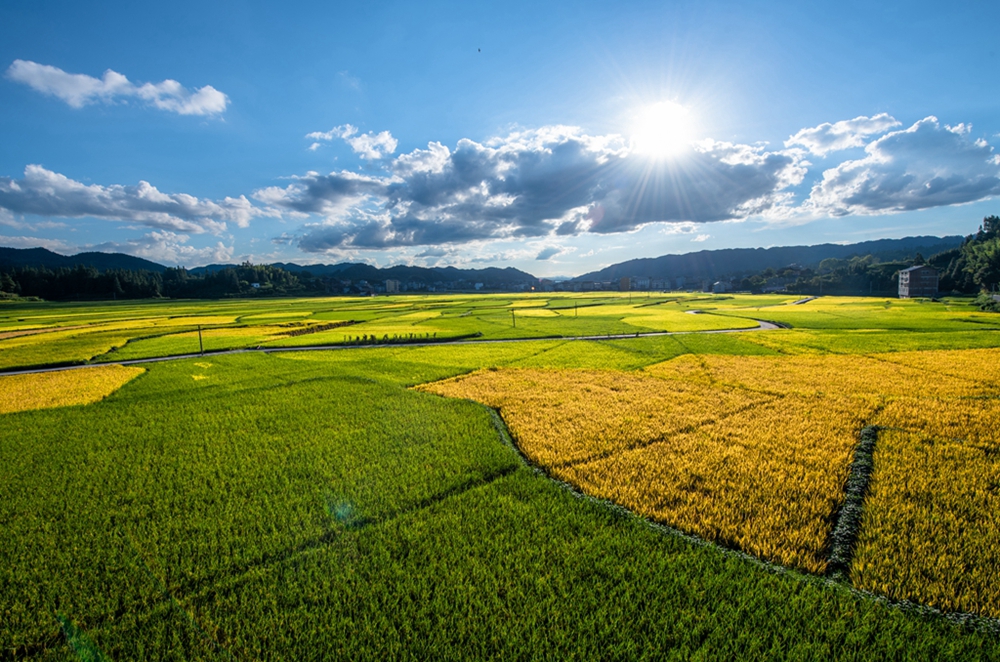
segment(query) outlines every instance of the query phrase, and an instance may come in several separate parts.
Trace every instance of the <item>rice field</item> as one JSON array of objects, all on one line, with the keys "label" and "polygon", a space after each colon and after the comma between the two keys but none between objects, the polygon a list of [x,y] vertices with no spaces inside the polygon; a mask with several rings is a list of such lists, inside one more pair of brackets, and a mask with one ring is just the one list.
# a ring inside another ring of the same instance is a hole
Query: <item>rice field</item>
[{"label": "rice field", "polygon": [[0,375],[0,414],[5,414],[30,410],[91,404],[108,396],[144,372],[145,368],[110,365],[70,371],[12,375]]},{"label": "rice field", "polygon": [[880,433],[874,473],[852,571],[853,581],[858,587],[897,599],[931,605],[946,610],[1000,617],[1000,587],[996,570],[1000,561],[1000,461],[996,459],[997,444],[995,434],[989,443],[939,437],[891,428]]},{"label": "rice field", "polygon": [[[801,659],[876,660],[1000,659],[998,619],[996,463],[1000,339],[991,317],[958,300],[932,304],[827,298],[792,307],[790,297],[679,295],[537,294],[94,304],[0,304],[0,367],[89,362],[108,364],[58,373],[74,395],[98,392],[82,375],[112,375],[122,380],[84,405],[0,411],[0,659],[270,659]],[[845,583],[825,578],[829,541],[861,426],[881,425],[854,555]],[[195,352],[199,324],[206,350],[334,343],[339,350],[211,355],[122,368],[116,359]],[[453,345],[350,343],[348,336],[401,337],[417,326],[438,337],[478,335],[475,340],[530,340]],[[0,400],[21,404],[59,389],[2,374]],[[898,600],[978,616],[966,625],[897,605]],[[786,321],[793,329],[700,335],[686,331],[753,328],[757,319]],[[489,408],[498,409],[516,445],[504,439]],[[614,332],[633,338],[581,340],[573,337]],[[652,329],[681,335],[633,337]],[[650,520],[696,536],[678,536]]]},{"label": "rice field", "polygon": [[424,391],[481,402],[501,413],[524,455],[554,477],[662,523],[773,562],[820,574],[826,571],[830,539],[860,430],[870,424],[884,428],[874,459],[871,505],[862,523],[858,562],[851,579],[857,587],[946,609],[1000,616],[1000,582],[993,577],[1000,547],[1000,528],[994,514],[1000,465],[992,459],[1000,443],[1000,389],[997,384],[1000,351],[971,349],[862,355],[809,354],[748,356],[685,354],[636,372],[512,368],[484,370],[420,387]]}]

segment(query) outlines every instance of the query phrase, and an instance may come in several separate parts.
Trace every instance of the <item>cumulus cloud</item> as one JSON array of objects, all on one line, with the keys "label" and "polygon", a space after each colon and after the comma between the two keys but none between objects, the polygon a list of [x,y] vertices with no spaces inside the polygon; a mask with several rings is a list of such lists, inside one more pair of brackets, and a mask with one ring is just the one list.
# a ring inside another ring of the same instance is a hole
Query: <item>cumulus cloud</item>
[{"label": "cumulus cloud", "polygon": [[123,242],[107,242],[87,247],[88,250],[104,252],[118,252],[140,257],[164,264],[178,264],[188,266],[198,266],[214,262],[223,263],[231,261],[233,254],[233,246],[227,246],[220,241],[211,246],[199,248],[189,245],[189,235],[167,231],[153,231],[138,238],[129,239]]},{"label": "cumulus cloud", "polygon": [[872,117],[860,116],[850,120],[839,121],[835,123],[824,123],[816,127],[803,129],[784,142],[786,147],[799,146],[818,156],[824,156],[830,152],[863,146],[869,136],[882,134],[891,129],[900,126],[900,122],[886,113],[882,113]]},{"label": "cumulus cloud", "polygon": [[558,126],[514,133],[482,143],[462,138],[453,149],[436,142],[387,162],[384,174],[370,175],[341,171],[328,174],[308,173],[284,188],[274,187],[255,192],[255,198],[276,210],[323,215],[326,220],[301,227],[298,248],[311,253],[340,248],[378,249],[405,246],[452,244],[483,240],[631,231],[649,223],[668,222],[698,223],[739,218],[762,213],[787,202],[786,189],[801,182],[806,170],[795,153],[770,152],[762,147],[709,141],[699,144],[682,159],[654,160],[630,152],[620,136],[587,136],[575,128]]},{"label": "cumulus cloud", "polygon": [[300,214],[320,214],[329,218],[335,218],[349,213],[369,198],[377,198],[386,196],[388,183],[384,178],[343,171],[324,175],[311,171],[302,176],[293,178],[293,183],[285,187],[270,187],[253,192],[253,198],[273,208]]},{"label": "cumulus cloud", "polygon": [[866,158],[848,161],[824,172],[822,179],[814,185],[803,208],[837,216],[852,214],[873,214],[914,210],[972,202],[1000,194],[1000,160],[988,142],[970,139],[968,126],[941,126],[937,118],[931,116],[917,122],[907,129],[890,133],[866,145]]},{"label": "cumulus cloud", "polygon": [[28,165],[22,179],[0,177],[0,208],[12,213],[64,218],[92,217],[115,221],[131,222],[158,229],[198,234],[207,232],[218,233],[225,230],[227,221],[246,228],[251,218],[264,212],[254,207],[244,195],[237,198],[227,197],[220,201],[205,200],[186,194],[165,194],[144,180],[135,186],[113,185],[109,186],[87,185],[46,169],[39,165]]},{"label": "cumulus cloud", "polygon": [[535,259],[537,260],[544,261],[549,259],[562,253],[562,248],[554,246],[544,247],[536,256]]},{"label": "cumulus cloud", "polygon": [[453,252],[441,247],[430,247],[413,256],[417,258],[436,258],[445,257],[451,254]]},{"label": "cumulus cloud", "polygon": [[12,213],[5,209],[0,208],[0,225],[6,226],[18,230],[36,231],[41,230],[61,229],[67,227],[66,223],[51,221],[46,221],[28,222],[23,219],[16,218]]},{"label": "cumulus cloud", "polygon": [[326,132],[314,132],[307,134],[306,138],[314,140],[308,149],[313,150],[319,149],[323,141],[328,142],[336,138],[342,139],[347,142],[355,153],[368,160],[377,160],[395,152],[398,142],[389,131],[383,131],[377,134],[370,132],[360,135],[357,128],[350,124],[345,124],[334,128]]},{"label": "cumulus cloud", "polygon": [[6,74],[9,79],[25,84],[39,92],[59,98],[75,109],[98,102],[109,103],[131,99],[137,99],[157,108],[183,115],[220,115],[225,111],[229,101],[228,96],[209,85],[190,91],[177,81],[168,79],[158,83],[134,84],[123,75],[110,69],[105,72],[102,78],[96,78],[83,74],[72,74],[56,67],[18,59],[7,69]]},{"label": "cumulus cloud", "polygon": [[703,242],[709,239],[713,235],[709,234],[699,234],[690,241],[695,242]]},{"label": "cumulus cloud", "polygon": [[57,252],[64,253],[73,253],[77,252],[75,247],[61,240],[28,236],[8,236],[0,235],[0,246],[14,248],[33,248],[42,247]]}]

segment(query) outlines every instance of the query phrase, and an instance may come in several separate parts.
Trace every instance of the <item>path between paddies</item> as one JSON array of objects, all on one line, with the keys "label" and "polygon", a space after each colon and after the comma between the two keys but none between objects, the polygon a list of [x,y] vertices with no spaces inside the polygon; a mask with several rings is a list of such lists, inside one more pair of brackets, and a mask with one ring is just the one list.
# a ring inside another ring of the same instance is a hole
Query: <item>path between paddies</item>
[{"label": "path between paddies", "polygon": [[30,374],[83,369],[111,365],[134,365],[167,361],[247,353],[281,353],[285,352],[358,350],[391,347],[425,347],[447,345],[462,345],[551,341],[561,340],[568,341],[608,340],[680,335],[733,333],[776,330],[784,327],[772,322],[761,320],[752,320],[758,323],[758,327],[694,331],[670,331],[621,334],[612,334],[581,336],[558,336],[472,340],[468,339],[422,342],[349,345],[321,345],[294,347],[254,348],[244,348],[119,361],[114,361],[76,365],[48,367],[9,371],[0,371],[0,376],[9,375]]}]

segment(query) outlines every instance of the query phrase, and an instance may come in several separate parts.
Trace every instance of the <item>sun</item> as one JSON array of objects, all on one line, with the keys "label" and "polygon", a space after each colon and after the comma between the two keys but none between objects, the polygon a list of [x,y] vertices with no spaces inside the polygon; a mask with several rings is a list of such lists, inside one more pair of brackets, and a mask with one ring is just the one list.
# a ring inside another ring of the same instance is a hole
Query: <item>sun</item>
[{"label": "sun", "polygon": [[633,150],[639,153],[658,158],[673,157],[684,151],[694,139],[694,122],[690,109],[672,101],[663,101],[643,107],[635,114],[631,127],[631,142]]}]

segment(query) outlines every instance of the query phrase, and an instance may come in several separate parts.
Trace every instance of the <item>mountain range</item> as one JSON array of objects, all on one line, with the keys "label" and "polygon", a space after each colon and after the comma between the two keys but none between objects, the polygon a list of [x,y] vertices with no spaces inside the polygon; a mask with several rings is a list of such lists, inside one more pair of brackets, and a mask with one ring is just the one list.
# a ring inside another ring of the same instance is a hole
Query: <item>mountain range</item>
[{"label": "mountain range", "polygon": [[919,252],[925,257],[959,247],[965,239],[961,236],[934,237],[930,235],[896,239],[885,239],[849,244],[823,244],[811,246],[706,250],[684,254],[635,259],[616,264],[576,277],[573,281],[612,281],[626,277],[645,277],[668,280],[683,277],[690,279],[712,279],[758,272],[770,268],[777,269],[794,264],[804,267],[815,267],[823,260],[829,258],[843,259],[858,255],[872,255],[881,262],[909,259]]},{"label": "mountain range", "polygon": [[93,267],[100,271],[114,270],[149,271],[161,273],[168,268],[163,265],[141,258],[119,253],[86,252],[68,256],[61,255],[44,248],[34,248],[24,249],[0,247],[0,268],[9,269],[35,267],[42,267],[53,270],[60,268],[72,268],[79,265]]},{"label": "mountain range", "polygon": [[[612,281],[625,277],[644,277],[667,280],[683,277],[690,279],[711,279],[758,272],[768,268],[776,269],[795,264],[804,267],[814,267],[827,258],[841,259],[870,254],[883,262],[908,259],[919,253],[926,257],[961,246],[964,237],[956,236],[943,237],[921,236],[898,239],[884,239],[851,244],[825,244],[810,246],[707,250],[684,254],[630,260],[575,277],[574,281]],[[375,283],[391,279],[407,282],[421,282],[426,284],[468,282],[470,289],[476,283],[483,283],[487,290],[537,282],[537,277],[515,268],[460,269],[455,267],[421,267],[400,265],[386,268],[357,263],[300,265],[293,263],[275,263],[271,265],[295,273],[307,271],[314,276],[354,281],[366,280]],[[23,249],[0,247],[0,269],[39,267],[51,269],[91,266],[100,271],[116,269],[162,273],[168,267],[145,259],[118,253],[87,252],[66,256],[41,248]],[[188,270],[193,274],[210,273],[237,266],[233,264],[213,264]]]},{"label": "mountain range", "polygon": [[[351,263],[302,265],[281,262],[270,265],[294,273],[308,272],[313,276],[336,278],[342,280],[380,282],[391,279],[403,282],[442,283],[467,282],[471,285],[482,282],[487,289],[493,289],[498,286],[537,282],[537,277],[512,267],[501,268],[461,269],[454,267],[434,267],[430,268],[401,265],[384,268],[380,268],[361,263]],[[218,271],[235,266],[227,264],[213,264],[189,270],[193,274]]]}]

